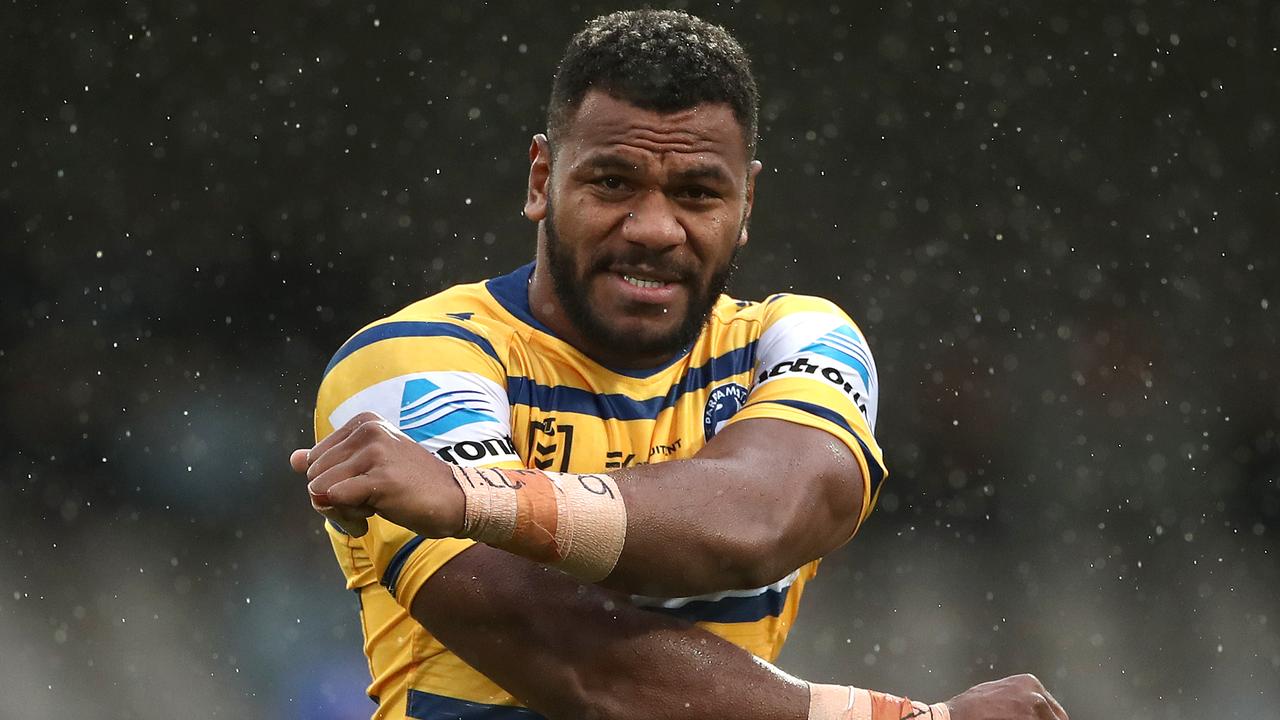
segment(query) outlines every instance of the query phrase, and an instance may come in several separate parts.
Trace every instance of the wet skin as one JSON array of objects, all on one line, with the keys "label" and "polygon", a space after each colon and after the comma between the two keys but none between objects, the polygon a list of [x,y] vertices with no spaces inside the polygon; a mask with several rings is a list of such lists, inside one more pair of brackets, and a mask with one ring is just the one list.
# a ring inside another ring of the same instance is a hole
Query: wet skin
[{"label": "wet skin", "polygon": [[[537,266],[529,288],[532,314],[562,338],[602,364],[619,368],[654,367],[671,359],[697,331],[715,299],[717,279],[726,279],[735,251],[747,242],[747,225],[761,163],[749,159],[742,129],[728,105],[715,103],[669,113],[642,109],[598,91],[588,93],[552,149],[545,135],[535,135],[530,148],[531,165],[525,215],[539,224]],[[553,264],[560,268],[559,288],[553,277]]]}]

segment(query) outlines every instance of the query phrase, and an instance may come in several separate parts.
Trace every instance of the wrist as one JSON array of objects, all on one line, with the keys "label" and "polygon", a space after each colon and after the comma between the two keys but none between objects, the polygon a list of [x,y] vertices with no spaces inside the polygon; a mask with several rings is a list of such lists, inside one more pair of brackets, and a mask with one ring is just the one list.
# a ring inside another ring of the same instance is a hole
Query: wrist
[{"label": "wrist", "polygon": [[[449,537],[464,537],[466,525],[466,494],[455,481],[447,492],[455,499],[447,504],[448,510],[447,516],[442,519],[443,528]],[[456,482],[456,473],[454,477]]]},{"label": "wrist", "polygon": [[900,720],[904,718],[917,718],[921,720],[950,720],[950,708],[944,703],[926,704],[881,692],[853,687],[810,683],[810,699],[809,720]]}]

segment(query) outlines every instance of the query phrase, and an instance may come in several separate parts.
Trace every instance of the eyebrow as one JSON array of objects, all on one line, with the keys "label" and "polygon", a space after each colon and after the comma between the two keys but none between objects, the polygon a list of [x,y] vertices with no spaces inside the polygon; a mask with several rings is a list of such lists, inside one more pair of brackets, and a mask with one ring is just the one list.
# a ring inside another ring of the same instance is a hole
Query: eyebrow
[{"label": "eyebrow", "polygon": [[691,167],[674,172],[673,176],[687,182],[701,180],[717,183],[727,183],[732,180],[720,165],[705,163],[701,163]]},{"label": "eyebrow", "polygon": [[581,167],[596,170],[616,170],[633,171],[638,170],[637,164],[628,160],[620,154],[609,152],[602,152],[590,156],[581,163]]},{"label": "eyebrow", "polygon": [[[699,162],[689,167],[676,170],[672,174],[673,178],[686,182],[702,180],[713,182],[730,182],[731,178],[721,165],[713,163]],[[633,172],[639,170],[638,165],[621,154],[613,152],[602,152],[590,156],[581,163],[581,167],[593,170],[612,170]]]}]

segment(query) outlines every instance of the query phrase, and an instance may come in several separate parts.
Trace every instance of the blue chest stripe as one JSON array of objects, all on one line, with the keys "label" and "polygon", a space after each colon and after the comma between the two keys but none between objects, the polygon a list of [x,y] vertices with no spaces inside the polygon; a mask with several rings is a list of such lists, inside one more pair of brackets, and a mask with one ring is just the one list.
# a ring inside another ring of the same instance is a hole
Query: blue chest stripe
[{"label": "blue chest stripe", "polygon": [[702,390],[714,383],[751,370],[754,364],[757,342],[753,341],[745,346],[709,360],[706,364],[689,370],[680,381],[664,396],[657,396],[645,399],[635,399],[619,393],[599,393],[575,387],[542,385],[524,377],[507,376],[508,395],[512,405],[521,404],[546,412],[571,412],[594,416],[603,420],[613,419],[624,420],[653,419],[660,411],[672,407],[685,394]]},{"label": "blue chest stripe", "polygon": [[406,717],[418,720],[542,720],[543,716],[525,708],[471,702],[417,690],[409,689],[407,700]]}]

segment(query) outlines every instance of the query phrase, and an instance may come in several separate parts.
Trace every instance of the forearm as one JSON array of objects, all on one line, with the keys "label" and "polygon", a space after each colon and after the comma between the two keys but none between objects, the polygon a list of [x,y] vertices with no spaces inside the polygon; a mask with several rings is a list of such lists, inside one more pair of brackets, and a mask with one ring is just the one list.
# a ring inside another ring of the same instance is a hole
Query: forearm
[{"label": "forearm", "polygon": [[554,566],[594,583],[608,578],[608,587],[643,595],[682,596],[765,586],[846,541],[856,527],[865,497],[865,480],[849,448],[827,432],[779,420],[754,418],[722,429],[694,458],[620,471],[617,475],[565,474],[554,478],[536,469],[478,470],[447,465],[378,415],[361,412],[310,450],[295,451],[290,462],[308,477],[313,506],[357,538],[367,532],[367,518],[375,514],[426,537],[466,537]]},{"label": "forearm", "polygon": [[464,660],[547,718],[688,718],[731,717],[746,720],[802,720],[807,715],[808,691],[806,685],[715,635],[672,618],[636,608],[618,594],[578,582],[558,571],[479,545],[451,560],[419,591],[412,608],[413,616]]},{"label": "forearm", "polygon": [[700,457],[611,474],[548,473],[544,471],[455,468],[453,472],[465,496],[465,518],[457,534],[530,559],[547,563],[578,578],[634,594],[671,597],[767,586],[846,539],[856,516],[848,519],[850,529],[842,531],[846,503],[825,501],[819,483],[782,477],[748,466],[740,458]]}]

